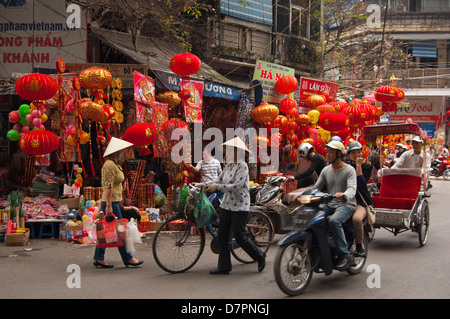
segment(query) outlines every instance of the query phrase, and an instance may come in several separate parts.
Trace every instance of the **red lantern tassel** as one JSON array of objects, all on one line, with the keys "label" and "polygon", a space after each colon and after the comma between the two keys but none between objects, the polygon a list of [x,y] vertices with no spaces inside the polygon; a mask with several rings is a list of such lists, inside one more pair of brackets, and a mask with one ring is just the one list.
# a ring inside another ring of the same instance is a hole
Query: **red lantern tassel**
[{"label": "red lantern tassel", "polygon": [[95,172],[93,162],[94,161],[90,160],[91,172],[92,176],[95,177]]},{"label": "red lantern tassel", "polygon": [[84,165],[83,161],[80,161],[83,171],[84,179],[88,178],[87,177],[86,171]]}]

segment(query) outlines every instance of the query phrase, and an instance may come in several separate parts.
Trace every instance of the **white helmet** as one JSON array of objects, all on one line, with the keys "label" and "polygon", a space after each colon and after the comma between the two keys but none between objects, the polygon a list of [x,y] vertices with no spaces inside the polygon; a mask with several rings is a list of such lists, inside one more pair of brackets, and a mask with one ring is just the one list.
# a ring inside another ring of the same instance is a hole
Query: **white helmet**
[{"label": "white helmet", "polygon": [[297,153],[298,157],[302,157],[306,158],[308,154],[312,151],[314,151],[314,147],[309,143],[305,142],[299,145]]},{"label": "white helmet", "polygon": [[344,147],[343,143],[336,141],[332,141],[324,145],[324,147],[335,149],[339,151],[344,155],[346,153],[345,146]]}]

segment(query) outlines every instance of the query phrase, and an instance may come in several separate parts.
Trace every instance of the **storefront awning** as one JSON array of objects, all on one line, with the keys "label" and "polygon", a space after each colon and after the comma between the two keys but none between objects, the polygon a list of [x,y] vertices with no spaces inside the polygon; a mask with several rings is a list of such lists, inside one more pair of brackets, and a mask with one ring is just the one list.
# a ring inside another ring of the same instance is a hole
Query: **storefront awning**
[{"label": "storefront awning", "polygon": [[[144,37],[138,37],[135,51],[132,41],[132,36],[126,33],[91,27],[91,31],[102,41],[141,64],[146,64],[156,75],[156,85],[160,84],[162,88],[166,87],[168,89],[174,90],[178,88],[179,76],[173,73],[170,68],[170,61],[173,56],[184,51],[177,47],[175,43],[171,43],[166,40]],[[221,97],[229,99],[236,99],[240,94],[243,88],[241,84],[231,81],[219,73],[202,61],[202,65],[200,71],[191,76],[192,79],[197,79],[205,81],[205,85],[204,96],[210,96]]]}]

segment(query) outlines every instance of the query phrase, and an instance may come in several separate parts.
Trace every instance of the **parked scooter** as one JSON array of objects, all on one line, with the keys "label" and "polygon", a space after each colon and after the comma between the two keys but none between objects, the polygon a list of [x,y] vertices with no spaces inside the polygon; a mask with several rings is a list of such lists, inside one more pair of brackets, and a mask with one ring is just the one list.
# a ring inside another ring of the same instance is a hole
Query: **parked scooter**
[{"label": "parked scooter", "polygon": [[440,155],[436,161],[436,159],[432,162],[431,167],[431,173],[430,171],[431,176],[434,176],[438,178],[438,177],[443,176],[445,180],[450,180],[450,164],[448,161],[448,159],[441,155],[441,157]]},{"label": "parked scooter", "polygon": [[[323,273],[328,276],[335,270],[336,258],[334,239],[328,227],[327,218],[324,211],[319,205],[331,201],[335,196],[312,189],[308,189],[297,200],[302,204],[291,212],[282,215],[283,228],[292,231],[278,242],[279,247],[274,262],[274,273],[277,284],[282,291],[291,296],[301,294],[308,286],[312,278],[313,272]],[[349,267],[344,270],[351,274],[360,273],[364,266],[367,258],[368,244],[367,228],[365,226],[365,234],[363,242],[363,247],[366,252],[365,256],[360,256],[355,253],[354,236],[351,218],[343,226],[352,260]]]},{"label": "parked scooter", "polygon": [[[287,177],[280,175],[272,175],[266,180],[265,184],[261,185],[250,190],[251,204],[250,210],[256,210],[264,212],[271,220],[274,227],[275,233],[287,233],[281,229],[281,219],[280,212],[287,213],[290,208],[283,204],[282,199],[285,195],[282,190],[281,185],[282,183],[287,181]],[[290,170],[295,165],[291,164],[285,170]]]}]

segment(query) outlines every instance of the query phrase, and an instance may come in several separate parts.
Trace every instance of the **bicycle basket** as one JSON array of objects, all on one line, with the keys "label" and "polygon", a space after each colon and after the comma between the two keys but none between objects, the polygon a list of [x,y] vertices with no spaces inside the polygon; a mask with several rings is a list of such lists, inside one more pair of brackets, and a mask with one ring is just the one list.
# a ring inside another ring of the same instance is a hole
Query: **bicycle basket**
[{"label": "bicycle basket", "polygon": [[280,212],[281,220],[281,226],[283,230],[290,231],[302,231],[306,230],[312,218],[316,215],[316,211],[304,208],[300,209],[301,205],[300,207],[290,212]]}]

